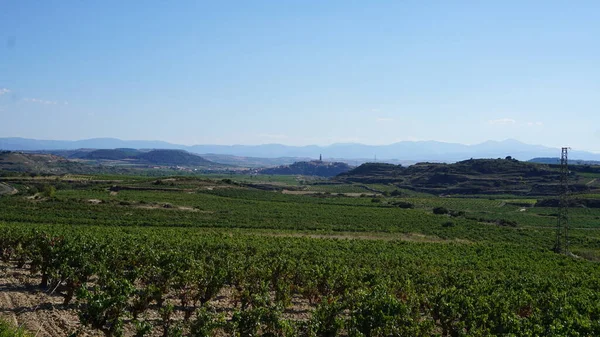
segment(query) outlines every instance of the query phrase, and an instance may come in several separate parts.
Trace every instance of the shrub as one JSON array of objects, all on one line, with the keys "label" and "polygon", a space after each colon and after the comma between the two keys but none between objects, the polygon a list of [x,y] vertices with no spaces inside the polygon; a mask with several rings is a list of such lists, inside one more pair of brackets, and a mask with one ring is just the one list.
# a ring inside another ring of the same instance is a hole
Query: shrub
[{"label": "shrub", "polygon": [[448,209],[447,209],[443,207],[436,207],[434,208],[433,209],[433,213],[436,214],[440,215],[444,214],[448,214],[449,213]]},{"label": "shrub", "polygon": [[403,193],[399,190],[395,190],[391,192],[390,195],[393,196],[401,196],[402,194]]},{"label": "shrub", "polygon": [[27,191],[28,194],[30,195],[34,195],[38,193],[39,191],[37,187],[33,186],[31,186]]},{"label": "shrub", "polygon": [[237,310],[233,315],[229,324],[229,329],[233,336],[248,337],[257,336],[260,330],[261,324],[265,320],[269,313],[268,308],[262,307],[253,308],[244,310]]},{"label": "shrub", "polygon": [[455,223],[451,221],[448,221],[444,223],[443,222],[442,227],[448,228],[451,227],[453,227],[455,226]]},{"label": "shrub", "polygon": [[330,337],[337,336],[342,328],[343,328],[344,322],[343,318],[341,317],[343,312],[346,307],[341,301],[331,298],[326,298],[315,308],[310,322],[309,322],[311,333],[308,335],[322,337]]},{"label": "shrub", "polygon": [[503,226],[515,227],[517,226],[517,222],[513,220],[499,219],[495,221],[498,225]]},{"label": "shrub", "polygon": [[222,329],[225,325],[225,318],[217,313],[212,307],[208,306],[204,306],[199,309],[196,313],[196,319],[191,323],[190,330],[190,335],[196,337],[205,337],[214,336],[216,331]]},{"label": "shrub", "polygon": [[414,205],[408,202],[404,201],[396,201],[398,202],[393,202],[392,205],[402,208],[409,209],[414,208]]},{"label": "shrub", "polygon": [[44,184],[42,191],[43,196],[50,198],[56,197],[55,196],[56,192],[56,188],[53,186],[48,184]]},{"label": "shrub", "polygon": [[376,287],[375,289],[360,293],[353,301],[353,306],[351,309],[351,317],[348,322],[348,335],[352,337],[377,336],[409,336],[430,335],[431,333],[420,321],[418,311],[414,310],[410,307],[411,303],[398,298],[391,293],[384,287]]},{"label": "shrub", "polygon": [[452,217],[460,217],[465,216],[465,212],[463,211],[458,211],[450,210],[449,213]]}]

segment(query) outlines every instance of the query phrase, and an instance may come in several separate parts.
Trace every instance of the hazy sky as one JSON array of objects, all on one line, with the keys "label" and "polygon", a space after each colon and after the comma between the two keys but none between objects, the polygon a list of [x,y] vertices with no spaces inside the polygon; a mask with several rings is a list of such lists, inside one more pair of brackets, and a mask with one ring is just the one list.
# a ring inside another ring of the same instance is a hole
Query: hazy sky
[{"label": "hazy sky", "polygon": [[0,0],[0,137],[22,137],[44,139],[79,139],[96,137],[159,140],[185,144],[248,144],[279,143],[297,145],[343,142],[386,144],[402,140],[436,140],[471,144],[489,140],[517,139],[525,142],[553,146],[569,145],[578,150],[600,151],[600,1],[286,1],[54,1]]}]

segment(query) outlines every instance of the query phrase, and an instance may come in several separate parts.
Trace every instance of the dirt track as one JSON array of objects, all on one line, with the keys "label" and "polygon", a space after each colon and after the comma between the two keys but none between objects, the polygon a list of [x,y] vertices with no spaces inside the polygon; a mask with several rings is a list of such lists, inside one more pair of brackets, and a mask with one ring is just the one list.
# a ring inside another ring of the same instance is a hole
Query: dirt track
[{"label": "dirt track", "polygon": [[472,242],[465,239],[443,239],[438,237],[425,235],[417,233],[386,233],[382,236],[381,233],[367,233],[345,232],[341,233],[318,234],[300,233],[254,233],[252,234],[274,237],[304,237],[316,239],[331,239],[354,240],[369,240],[392,241],[407,241],[416,242],[439,243],[463,243],[467,244]]}]

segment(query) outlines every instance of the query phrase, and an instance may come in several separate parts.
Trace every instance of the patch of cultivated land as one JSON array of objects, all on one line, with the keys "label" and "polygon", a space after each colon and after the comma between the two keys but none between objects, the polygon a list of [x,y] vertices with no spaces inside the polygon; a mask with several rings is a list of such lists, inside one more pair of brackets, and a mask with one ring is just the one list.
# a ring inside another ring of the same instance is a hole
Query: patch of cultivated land
[{"label": "patch of cultivated land", "polygon": [[273,233],[261,233],[255,232],[254,234],[276,237],[303,237],[317,239],[328,239],[351,240],[372,240],[393,241],[397,240],[415,242],[442,243],[470,243],[470,240],[460,239],[443,239],[438,237],[425,235],[418,233],[359,233],[355,232],[335,233],[322,234],[302,233],[285,232]]},{"label": "patch of cultivated land", "polygon": [[[39,286],[41,279],[40,275],[32,275],[27,269],[14,267],[12,264],[0,263],[0,316],[15,326],[23,327],[38,337],[58,337],[69,336],[76,333],[80,336],[105,336],[101,332],[85,327],[80,324],[77,310],[79,303],[76,302],[68,305],[63,305],[64,297],[60,295],[58,289],[41,289]],[[221,290],[209,304],[225,317],[231,319],[233,309],[240,305],[235,289],[227,286]],[[292,304],[284,313],[286,318],[300,321],[308,319],[315,306],[296,295],[292,300]],[[154,306],[143,315],[143,319],[151,323],[153,327],[152,332],[146,335],[154,337],[163,336],[159,310]],[[124,336],[132,336],[136,334],[136,328],[132,319],[124,319]],[[183,324],[185,318],[183,312],[178,312],[173,315],[174,324]],[[172,292],[167,301],[177,306],[176,292]],[[226,336],[224,332],[214,331],[219,335]]]},{"label": "patch of cultivated land", "polygon": [[[77,175],[76,179],[22,179],[9,181],[19,189],[18,193],[0,197],[0,307],[0,315],[16,325],[22,325],[38,336],[64,336],[79,331],[81,336],[97,336],[122,321],[124,336],[136,336],[136,325],[153,327],[145,336],[163,336],[163,326],[169,326],[168,335],[192,335],[193,325],[202,326],[215,336],[360,336],[416,336],[565,335],[600,336],[600,284],[600,263],[600,208],[574,207],[569,210],[571,256],[553,253],[557,208],[548,207],[548,197],[532,195],[452,195],[439,188],[444,197],[399,188],[395,183],[348,183],[289,184],[279,176],[268,177],[276,183],[239,181],[229,174],[225,177],[124,177],[117,182]],[[102,323],[96,328],[82,325],[85,318],[95,317]],[[451,181],[457,177],[440,174],[431,178]],[[48,289],[39,287],[44,274],[50,280]],[[69,304],[62,303],[71,290],[75,296]],[[591,190],[583,190],[587,199],[598,196]],[[185,322],[186,313],[191,314],[189,323]]]},{"label": "patch of cultivated land", "polygon": [[[0,316],[16,326],[21,326],[38,336],[67,336],[79,329],[79,321],[76,310],[72,307],[62,306],[63,298],[49,291],[42,291],[38,288],[40,277],[32,276],[23,269],[12,267],[7,264],[0,264]],[[103,334],[96,333],[84,335],[99,336]]]},{"label": "patch of cultivated land", "polygon": [[[361,193],[356,192],[336,193],[327,192],[333,195],[340,196],[357,197],[366,196],[370,196],[374,197],[381,196],[381,194],[380,193],[376,193],[370,192],[364,191],[366,192],[359,192]],[[320,195],[324,193],[324,192],[313,191],[297,190],[289,190],[285,189],[281,191],[283,194],[296,195]]]}]

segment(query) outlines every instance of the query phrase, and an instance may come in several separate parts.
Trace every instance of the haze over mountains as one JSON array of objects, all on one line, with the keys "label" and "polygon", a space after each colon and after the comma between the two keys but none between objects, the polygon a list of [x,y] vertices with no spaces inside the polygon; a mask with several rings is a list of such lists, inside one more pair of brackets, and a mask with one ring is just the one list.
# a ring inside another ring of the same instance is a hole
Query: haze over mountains
[{"label": "haze over mountains", "polygon": [[[560,149],[553,148],[540,145],[530,145],[511,139],[503,141],[488,141],[474,145],[469,145],[431,141],[404,141],[388,145],[368,145],[352,143],[343,143],[324,146],[311,145],[307,146],[293,146],[277,144],[251,145],[195,145],[189,146],[159,141],[131,140],[123,140],[111,138],[100,138],[72,141],[26,139],[27,138],[0,138],[0,149],[17,151],[58,150],[70,150],[84,148],[102,149],[121,148],[150,149],[180,149],[199,154],[219,154],[236,156],[269,158],[290,157],[316,158],[321,154],[326,158],[365,160],[378,160],[437,161],[450,162],[473,158],[502,158],[509,156],[521,160],[527,160],[538,157],[556,157],[560,155]],[[569,158],[585,160],[600,160],[600,154],[572,149]]]}]

